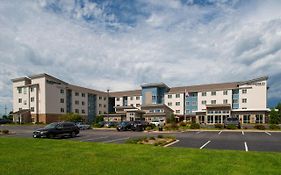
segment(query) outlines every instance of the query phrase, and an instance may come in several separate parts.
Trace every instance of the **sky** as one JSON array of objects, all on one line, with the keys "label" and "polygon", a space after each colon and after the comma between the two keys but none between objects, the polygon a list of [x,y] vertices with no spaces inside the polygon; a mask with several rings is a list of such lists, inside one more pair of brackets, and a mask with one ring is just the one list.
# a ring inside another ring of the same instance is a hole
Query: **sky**
[{"label": "sky", "polygon": [[51,0],[0,0],[0,114],[4,112],[4,106],[7,105],[9,112],[12,108],[12,86],[11,79],[34,74],[47,73],[70,83],[104,91],[108,88],[112,91],[135,89],[140,88],[140,84],[154,82],[164,82],[171,87],[197,84],[241,81],[264,76],[269,76],[268,105],[273,106],[281,100],[281,0],[274,0],[171,0]]}]

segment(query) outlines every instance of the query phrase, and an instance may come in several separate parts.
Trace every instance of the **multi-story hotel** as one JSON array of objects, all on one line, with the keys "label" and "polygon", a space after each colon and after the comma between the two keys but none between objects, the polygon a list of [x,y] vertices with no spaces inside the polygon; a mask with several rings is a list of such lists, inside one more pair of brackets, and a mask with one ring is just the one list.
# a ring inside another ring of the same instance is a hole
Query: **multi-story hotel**
[{"label": "multi-story hotel", "polygon": [[[143,119],[149,121],[156,119],[162,119],[164,120],[172,114],[179,120],[196,121],[194,122],[209,124],[222,123],[225,118],[230,116],[234,116],[239,118],[242,124],[249,123],[266,123],[269,109],[267,107],[267,81],[268,77],[262,77],[246,81],[225,83],[199,85],[175,87],[170,87],[163,83],[155,83],[142,85],[140,89],[136,90],[113,92],[104,92],[72,85],[47,74],[41,74],[28,77],[13,79],[13,110],[15,115],[14,120],[23,120],[22,116],[30,116],[30,121],[47,123],[59,120],[59,116],[63,114],[72,112],[77,113],[84,117],[86,121],[92,122],[97,115],[103,115],[106,120],[112,120],[116,121],[127,120],[136,120]],[[29,117],[24,117],[26,121]]]}]

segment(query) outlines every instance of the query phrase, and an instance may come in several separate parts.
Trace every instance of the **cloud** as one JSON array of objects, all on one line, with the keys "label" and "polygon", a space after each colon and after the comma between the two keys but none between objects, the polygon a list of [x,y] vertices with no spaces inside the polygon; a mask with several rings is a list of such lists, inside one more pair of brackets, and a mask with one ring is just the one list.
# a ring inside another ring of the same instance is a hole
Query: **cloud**
[{"label": "cloud", "polygon": [[280,3],[276,1],[213,1],[155,1],[139,0],[122,3],[118,1],[49,1],[44,0],[36,1],[7,1],[0,1],[0,82],[0,104],[11,104],[11,86],[10,79],[21,76],[45,72],[72,83],[102,90],[109,88],[113,90],[134,89],[143,83],[163,81],[172,86],[230,81],[238,81],[257,77],[263,75],[271,76],[269,95],[270,99],[278,97],[281,101],[280,83],[281,63],[281,18]]}]

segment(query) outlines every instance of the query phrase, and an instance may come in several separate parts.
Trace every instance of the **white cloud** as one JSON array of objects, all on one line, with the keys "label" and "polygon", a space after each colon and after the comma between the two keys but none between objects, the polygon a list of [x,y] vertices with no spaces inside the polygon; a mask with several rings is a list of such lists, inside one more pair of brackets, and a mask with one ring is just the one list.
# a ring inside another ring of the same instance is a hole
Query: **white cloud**
[{"label": "white cloud", "polygon": [[[121,23],[119,18],[118,13],[108,12],[105,4],[101,5],[94,3],[85,3],[83,9],[71,1],[59,1],[58,12],[48,9],[49,5],[58,1],[7,1],[0,1],[0,63],[1,69],[0,82],[0,103],[9,103],[11,96],[11,86],[10,79],[15,77],[38,73],[46,72],[70,82],[102,90],[110,89],[115,90],[138,88],[140,83],[157,82],[163,81],[172,86],[192,84],[242,80],[268,74],[280,82],[280,77],[275,76],[281,74],[281,36],[281,19],[280,4],[275,1],[256,1],[243,4],[239,7],[239,2],[233,1],[232,5],[227,5],[220,1],[214,5],[184,5],[177,1],[138,1],[141,5],[137,7],[148,16],[137,14],[135,25]],[[277,87],[281,88],[280,83],[270,90],[270,94],[281,95]],[[84,16],[92,17],[96,20],[85,20]],[[127,17],[135,14],[128,14]],[[194,4],[190,0],[189,4]]]}]

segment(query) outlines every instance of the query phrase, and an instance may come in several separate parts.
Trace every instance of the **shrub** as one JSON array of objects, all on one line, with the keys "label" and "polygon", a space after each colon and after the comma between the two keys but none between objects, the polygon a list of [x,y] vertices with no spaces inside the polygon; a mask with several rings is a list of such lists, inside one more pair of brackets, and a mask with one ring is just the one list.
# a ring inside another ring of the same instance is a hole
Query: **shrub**
[{"label": "shrub", "polygon": [[192,123],[190,126],[190,129],[200,129],[200,124],[196,123]]},{"label": "shrub", "polygon": [[279,130],[280,128],[280,126],[275,124],[271,124],[270,126],[269,124],[269,128],[272,130]]},{"label": "shrub", "polygon": [[144,129],[148,131],[153,129],[152,128],[151,126],[150,126],[148,126]]},{"label": "shrub", "polygon": [[254,128],[260,130],[265,130],[265,126],[263,125],[255,125]]},{"label": "shrub", "polygon": [[2,130],[2,133],[5,134],[9,134],[9,130]]},{"label": "shrub", "polygon": [[234,129],[232,130],[237,129],[237,126],[233,124],[229,124],[231,125],[227,125],[227,129]]},{"label": "shrub", "polygon": [[156,140],[154,136],[152,136],[148,139],[152,140]]},{"label": "shrub", "polygon": [[215,126],[214,124],[215,128],[222,129],[224,128],[224,125],[220,124],[215,124]]},{"label": "shrub", "polygon": [[178,130],[179,128],[179,126],[175,123],[169,123],[171,124],[166,124],[164,127],[165,130]]},{"label": "shrub", "polygon": [[156,136],[159,138],[165,138],[163,137],[165,136],[161,135]]},{"label": "shrub", "polygon": [[101,125],[97,123],[94,123],[92,126],[95,128],[101,128]]},{"label": "shrub", "polygon": [[179,125],[180,126],[184,127],[185,126],[188,124],[185,122],[180,122]]}]

